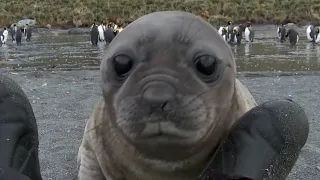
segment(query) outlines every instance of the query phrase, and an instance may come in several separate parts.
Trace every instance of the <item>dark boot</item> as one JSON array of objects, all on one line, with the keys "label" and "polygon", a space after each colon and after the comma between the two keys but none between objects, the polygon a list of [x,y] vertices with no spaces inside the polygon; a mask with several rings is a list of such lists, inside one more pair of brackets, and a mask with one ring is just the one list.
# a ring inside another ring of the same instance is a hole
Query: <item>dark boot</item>
[{"label": "dark boot", "polygon": [[278,101],[271,101],[258,106],[246,113],[233,127],[227,139],[223,142],[221,147],[208,168],[198,179],[205,180],[251,179],[254,180],[282,180],[286,179],[298,158],[301,150],[307,141],[309,130],[309,125],[307,117],[303,109],[291,100],[280,100]]},{"label": "dark boot", "polygon": [[41,180],[41,176],[40,171],[38,155],[38,133],[36,121],[30,102],[23,91],[18,84],[8,77],[0,74],[0,170],[0,180],[20,180],[24,179]]}]

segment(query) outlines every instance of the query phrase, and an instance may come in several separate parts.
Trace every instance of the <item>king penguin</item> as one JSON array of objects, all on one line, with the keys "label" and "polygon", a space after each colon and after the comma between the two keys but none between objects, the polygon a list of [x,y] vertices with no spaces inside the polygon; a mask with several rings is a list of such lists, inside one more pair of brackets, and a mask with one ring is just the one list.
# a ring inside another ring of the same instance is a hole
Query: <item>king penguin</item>
[{"label": "king penguin", "polygon": [[316,27],[315,30],[315,43],[319,43],[320,41],[320,27]]},{"label": "king penguin", "polygon": [[294,46],[294,44],[295,46],[297,42],[298,44],[299,39],[299,35],[297,31],[295,29],[291,28],[287,31],[286,36],[287,37],[289,38],[290,45]]},{"label": "king penguin", "polygon": [[26,25],[26,26],[24,30],[25,37],[27,42],[30,41],[31,41],[32,31],[31,27],[27,24]]},{"label": "king penguin", "polygon": [[228,21],[227,30],[227,41],[230,42],[234,42],[234,30],[233,32],[234,27],[231,21]]},{"label": "king penguin", "polygon": [[91,28],[90,35],[91,42],[93,46],[97,46],[99,38],[99,33],[97,25],[94,23],[93,24]]},{"label": "king penguin", "polygon": [[309,42],[311,42],[315,43],[316,37],[315,29],[314,25],[309,25],[306,30],[307,40],[308,38]]},{"label": "king penguin", "polygon": [[247,42],[253,42],[254,35],[254,31],[253,31],[251,23],[247,23],[247,25],[245,29],[245,38]]},{"label": "king penguin", "polygon": [[22,35],[22,30],[19,28],[16,29],[15,38],[16,43],[19,47],[21,45]]},{"label": "king penguin", "polygon": [[227,36],[228,38],[227,33],[227,28],[222,26],[220,26],[218,30],[218,32],[222,38],[226,41],[227,41]]},{"label": "king penguin", "polygon": [[279,27],[278,25],[277,31],[278,37],[281,43],[283,43],[285,40],[286,33],[286,29],[282,23]]},{"label": "king penguin", "polygon": [[235,26],[233,30],[234,39],[233,37],[234,41],[234,43],[239,44],[241,44],[242,36],[242,30],[240,26]]}]

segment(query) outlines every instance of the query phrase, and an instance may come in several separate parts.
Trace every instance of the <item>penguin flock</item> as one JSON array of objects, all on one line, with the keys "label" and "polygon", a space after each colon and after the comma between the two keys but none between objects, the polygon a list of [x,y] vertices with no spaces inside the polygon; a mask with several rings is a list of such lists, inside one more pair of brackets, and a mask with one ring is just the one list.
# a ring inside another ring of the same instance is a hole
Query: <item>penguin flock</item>
[{"label": "penguin flock", "polygon": [[221,26],[218,28],[218,32],[225,41],[232,44],[241,44],[243,37],[243,32],[244,34],[245,40],[248,42],[253,42],[254,34],[254,30],[253,32],[251,23],[247,23],[247,25],[246,26],[242,24],[238,25],[233,25],[231,21],[228,21],[228,25],[226,26]]},{"label": "penguin flock", "polygon": [[[249,22],[245,24],[235,25],[230,21],[228,21],[227,26],[221,26],[217,28],[218,32],[223,39],[227,42],[231,44],[241,44],[243,40],[243,33],[245,42],[254,42],[254,31],[252,28],[252,24]],[[95,23],[92,24],[90,32],[90,41],[93,46],[97,46],[99,42],[105,41],[107,44],[111,42],[117,34],[121,32],[124,28],[122,24],[118,24],[111,22],[105,26],[103,22],[98,25]],[[283,43],[289,40],[290,45],[296,45],[299,41],[299,33],[293,28],[286,29],[286,27],[281,23],[277,28],[277,33],[279,41]],[[18,46],[21,45],[23,34],[26,42],[31,41],[32,33],[32,29],[27,23],[24,28],[20,28],[14,23],[11,28],[11,33],[12,41],[16,43]],[[306,30],[306,35],[309,42],[316,44],[320,43],[320,26],[309,25]],[[6,43],[8,39],[9,33],[8,29],[5,27],[1,33],[0,31],[0,46]]]},{"label": "penguin flock", "polygon": [[90,32],[90,39],[93,46],[97,46],[98,44],[98,42],[103,42],[104,40],[107,44],[111,42],[115,36],[123,30],[123,28],[121,24],[118,25],[114,23],[108,23],[107,27],[105,26],[103,22],[99,25],[98,25],[95,23],[92,24]]},{"label": "penguin flock", "polygon": [[[253,42],[254,38],[254,31],[252,28],[252,24],[250,23],[246,23],[246,25],[241,24],[239,25],[233,25],[231,21],[228,21],[227,26],[221,26],[217,28],[220,35],[225,41],[231,44],[241,44],[243,36],[243,32],[244,33],[244,37],[246,42]],[[299,34],[294,28],[290,28],[287,30],[285,26],[282,24],[277,27],[277,34],[279,39],[281,43],[284,43],[288,38],[290,45],[294,46],[295,45],[299,42]],[[306,33],[308,41],[317,44],[320,42],[320,27],[316,27],[313,25],[309,25],[306,30]]]},{"label": "penguin flock", "polygon": [[[23,34],[24,34],[26,42],[27,42],[31,41],[32,32],[32,28],[27,24],[26,25],[24,28],[20,28],[15,25],[17,24],[12,24],[14,25],[10,28],[11,36],[12,41],[18,45],[16,46],[20,46],[22,41],[22,38]],[[0,31],[0,46],[2,46],[2,44],[6,44],[8,39],[9,33],[8,29],[5,27],[1,33]]]}]

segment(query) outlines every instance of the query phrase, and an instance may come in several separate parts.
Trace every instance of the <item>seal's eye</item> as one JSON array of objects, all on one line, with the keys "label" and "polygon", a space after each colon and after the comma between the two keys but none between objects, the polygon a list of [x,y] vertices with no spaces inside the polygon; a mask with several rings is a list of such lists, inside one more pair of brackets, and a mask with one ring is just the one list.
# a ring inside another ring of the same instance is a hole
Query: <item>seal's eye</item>
[{"label": "seal's eye", "polygon": [[213,75],[216,71],[217,65],[217,60],[213,57],[208,55],[204,55],[197,58],[196,58],[195,62],[196,68],[200,73],[204,75],[209,76]]},{"label": "seal's eye", "polygon": [[115,57],[113,61],[114,69],[117,75],[118,76],[124,78],[132,68],[133,66],[133,62],[132,58],[129,57],[125,55],[119,55]]}]

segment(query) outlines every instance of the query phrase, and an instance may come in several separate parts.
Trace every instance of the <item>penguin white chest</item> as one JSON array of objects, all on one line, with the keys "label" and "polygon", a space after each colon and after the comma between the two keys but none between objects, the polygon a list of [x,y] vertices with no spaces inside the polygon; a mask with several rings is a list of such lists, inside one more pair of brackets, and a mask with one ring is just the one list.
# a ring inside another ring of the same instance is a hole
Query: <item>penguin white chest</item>
[{"label": "penguin white chest", "polygon": [[220,35],[221,37],[223,32],[223,27],[220,27],[218,30],[218,32]]},{"label": "penguin white chest", "polygon": [[250,42],[250,36],[251,30],[250,32],[249,28],[245,28],[245,37],[246,41]]},{"label": "penguin white chest", "polygon": [[310,41],[314,40],[313,39],[311,36],[311,26],[308,26],[308,28],[306,30],[307,39]]}]

